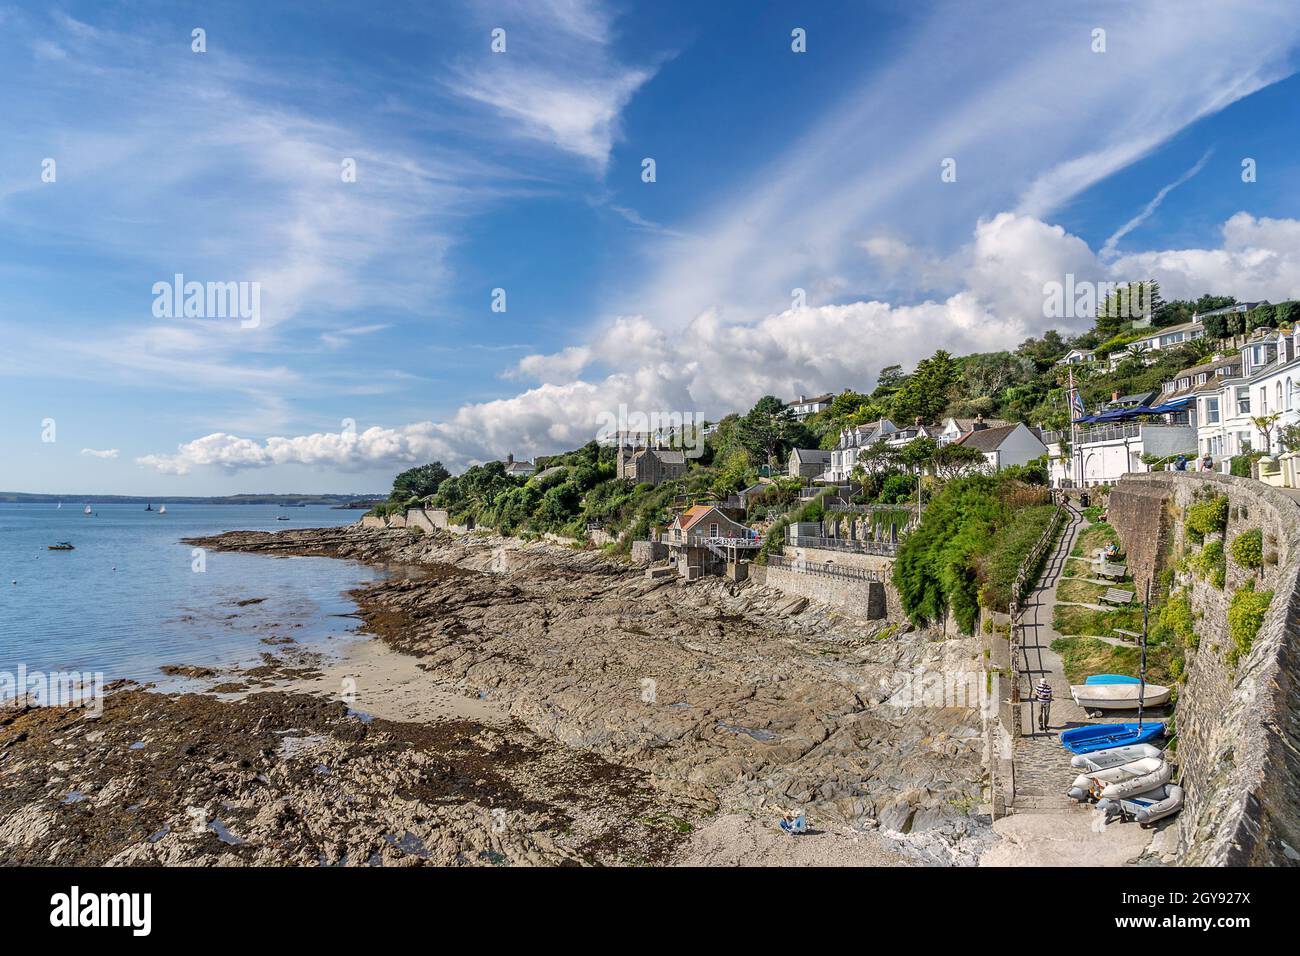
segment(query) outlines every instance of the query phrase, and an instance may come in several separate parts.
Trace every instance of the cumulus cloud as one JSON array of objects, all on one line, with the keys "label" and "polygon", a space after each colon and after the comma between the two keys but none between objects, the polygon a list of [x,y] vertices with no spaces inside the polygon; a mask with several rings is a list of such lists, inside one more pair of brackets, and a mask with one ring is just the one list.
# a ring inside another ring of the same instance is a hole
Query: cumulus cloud
[{"label": "cumulus cloud", "polygon": [[[1300,221],[1235,215],[1223,226],[1221,248],[1145,252],[1104,265],[1084,241],[1058,226],[1011,212],[980,221],[960,257],[944,265],[966,278],[965,287],[952,295],[906,306],[875,300],[790,309],[749,322],[726,321],[715,309],[702,312],[682,328],[667,333],[642,316],[618,316],[594,333],[586,344],[521,359],[510,374],[539,384],[510,398],[463,406],[446,421],[256,440],[219,432],[181,445],[175,454],[145,456],[140,463],[169,474],[185,474],[198,465],[233,470],[291,464],[349,469],[436,460],[459,467],[513,452],[525,456],[555,452],[591,441],[624,405],[629,413],[696,414],[711,418],[746,408],[764,394],[788,396],[846,388],[870,389],[880,368],[894,363],[908,367],[939,347],[958,354],[1010,348],[1050,327],[1076,332],[1070,321],[1043,317],[1044,284],[1066,280],[1119,282],[1155,276],[1169,298],[1195,296],[1212,289],[1247,299],[1285,300],[1300,290]],[[877,246],[872,250],[905,257],[908,246]]]},{"label": "cumulus cloud", "polygon": [[119,455],[119,449],[111,449],[99,450],[88,448],[82,448],[80,454],[84,456],[102,459],[116,459]]},{"label": "cumulus cloud", "polygon": [[1257,218],[1245,212],[1238,212],[1222,226],[1222,244],[1217,248],[1193,248],[1135,253],[1120,258],[1112,265],[1115,272],[1154,277],[1159,281],[1164,298],[1194,298],[1204,293],[1231,294],[1244,301],[1268,300],[1275,302],[1288,300],[1300,295],[1300,220],[1292,218]]}]

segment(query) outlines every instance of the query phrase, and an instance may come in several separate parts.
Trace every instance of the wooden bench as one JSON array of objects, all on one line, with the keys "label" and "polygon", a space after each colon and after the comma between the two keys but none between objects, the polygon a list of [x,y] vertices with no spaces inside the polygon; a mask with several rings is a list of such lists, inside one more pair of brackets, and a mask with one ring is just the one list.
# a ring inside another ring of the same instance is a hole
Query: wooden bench
[{"label": "wooden bench", "polygon": [[1097,573],[1100,577],[1107,578],[1112,578],[1118,580],[1123,579],[1127,573],[1127,569],[1125,565],[1121,564],[1117,564],[1103,560],[1099,562],[1100,566]]},{"label": "wooden bench", "polygon": [[1100,599],[1105,602],[1120,605],[1126,605],[1132,603],[1134,596],[1134,592],[1113,588],[1108,588]]}]

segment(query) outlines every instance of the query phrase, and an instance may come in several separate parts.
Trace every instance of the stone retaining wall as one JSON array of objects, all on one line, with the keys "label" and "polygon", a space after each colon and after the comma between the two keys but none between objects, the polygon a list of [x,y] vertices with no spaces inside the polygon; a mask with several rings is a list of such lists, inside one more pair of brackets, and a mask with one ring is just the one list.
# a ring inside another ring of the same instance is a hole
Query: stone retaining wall
[{"label": "stone retaining wall", "polygon": [[1232,644],[1225,616],[1233,593],[1256,574],[1228,559],[1224,588],[1190,573],[1178,573],[1176,585],[1187,591],[1195,617],[1199,646],[1186,650],[1186,671],[1176,710],[1177,751],[1186,802],[1179,820],[1179,862],[1191,865],[1296,865],[1300,857],[1300,502],[1254,480],[1214,474],[1158,472],[1125,477],[1110,494],[1110,517],[1120,535],[1137,581],[1176,565],[1183,551],[1186,508],[1205,497],[1223,493],[1229,499],[1229,521],[1224,540],[1227,545],[1244,531],[1259,527],[1264,532],[1265,562],[1256,588],[1275,592],[1272,603],[1249,653],[1233,667],[1225,657]]},{"label": "stone retaining wall", "polygon": [[884,584],[852,578],[844,578],[828,574],[817,574],[776,567],[770,565],[765,568],[763,582],[788,594],[801,596],[842,608],[849,613],[867,619],[879,619],[887,616],[885,588]]}]

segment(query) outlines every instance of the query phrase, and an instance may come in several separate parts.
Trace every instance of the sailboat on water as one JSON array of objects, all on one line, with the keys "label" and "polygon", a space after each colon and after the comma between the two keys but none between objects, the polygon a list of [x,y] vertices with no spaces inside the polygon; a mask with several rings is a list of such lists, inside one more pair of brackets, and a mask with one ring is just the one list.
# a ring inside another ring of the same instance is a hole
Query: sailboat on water
[{"label": "sailboat on water", "polygon": [[84,514],[88,516],[93,514],[91,507],[87,504],[84,509]]},{"label": "sailboat on water", "polygon": [[158,514],[163,515],[167,514],[167,510],[165,505],[160,505],[160,509],[158,510]]},{"label": "sailboat on water", "polygon": [[152,510],[151,502],[149,502],[146,506],[146,512],[152,512],[153,508]]}]

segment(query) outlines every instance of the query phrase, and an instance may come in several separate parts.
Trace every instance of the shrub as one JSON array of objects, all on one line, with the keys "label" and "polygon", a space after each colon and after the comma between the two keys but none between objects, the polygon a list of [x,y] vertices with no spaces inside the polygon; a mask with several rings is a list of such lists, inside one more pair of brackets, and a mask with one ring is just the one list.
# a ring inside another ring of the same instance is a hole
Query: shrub
[{"label": "shrub", "polygon": [[929,502],[920,525],[903,539],[893,570],[893,577],[905,611],[918,626],[941,621],[948,609],[952,610],[963,632],[972,633],[978,613],[980,583],[976,566],[977,554],[1010,518],[1011,510],[999,496],[999,479],[986,475],[974,475],[949,481]]},{"label": "shrub", "polygon": [[1256,569],[1261,568],[1263,564],[1263,536],[1262,529],[1256,528],[1242,533],[1235,538],[1231,545],[1231,553],[1234,561],[1243,568]]},{"label": "shrub", "polygon": [[1209,580],[1217,587],[1222,588],[1224,578],[1226,574],[1226,559],[1223,545],[1221,541],[1215,540],[1205,544],[1201,550],[1188,558],[1188,566],[1198,577]]},{"label": "shrub", "polygon": [[1155,627],[1152,633],[1157,640],[1164,638],[1175,638],[1177,642],[1186,647],[1196,648],[1200,640],[1195,633],[1193,612],[1186,594],[1179,592],[1172,595],[1160,610]]},{"label": "shrub", "polygon": [[1230,460],[1230,469],[1233,476],[1246,478],[1250,478],[1252,474],[1252,465],[1263,456],[1263,452],[1250,452],[1250,453],[1234,456]]},{"label": "shrub", "polygon": [[1227,615],[1230,635],[1233,645],[1228,654],[1228,662],[1235,665],[1239,659],[1249,653],[1272,600],[1273,592],[1256,592],[1253,580],[1234,593]]},{"label": "shrub", "polygon": [[1206,534],[1221,533],[1226,529],[1229,507],[1227,495],[1219,495],[1196,503],[1188,508],[1186,523],[1187,534],[1194,540],[1200,542]]}]

